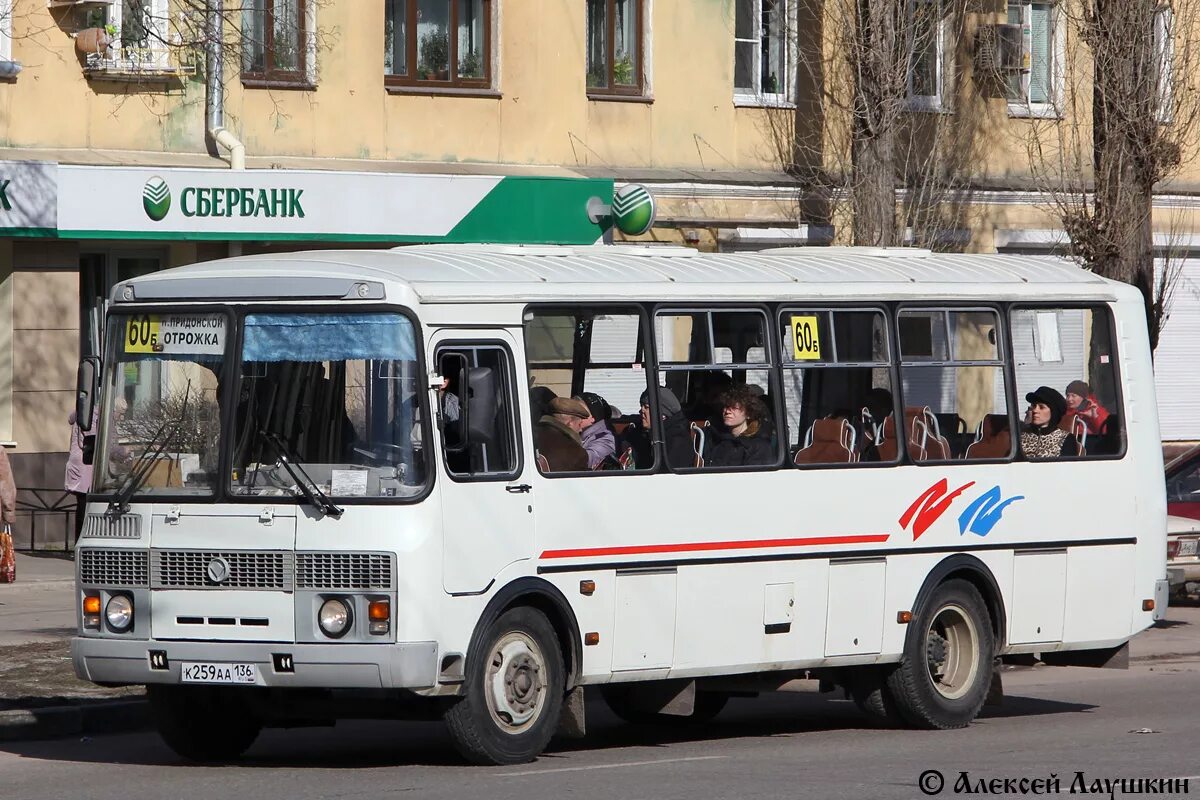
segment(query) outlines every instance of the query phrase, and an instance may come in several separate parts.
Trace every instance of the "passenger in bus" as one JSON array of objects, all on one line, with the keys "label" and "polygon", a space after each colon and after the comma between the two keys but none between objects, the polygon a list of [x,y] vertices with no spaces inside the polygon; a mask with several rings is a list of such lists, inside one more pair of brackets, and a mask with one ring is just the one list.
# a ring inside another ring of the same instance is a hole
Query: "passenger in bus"
[{"label": "passenger in bus", "polygon": [[767,409],[760,396],[744,385],[729,387],[722,397],[722,425],[712,432],[711,443],[705,454],[705,467],[730,467],[775,464],[776,454],[771,442],[773,427],[768,419]]},{"label": "passenger in bus", "polygon": [[1067,410],[1066,401],[1054,388],[1042,386],[1026,395],[1026,399],[1030,404],[1020,437],[1021,450],[1024,456],[1030,460],[1077,456],[1078,450],[1074,437],[1058,426]]},{"label": "passenger in bus", "polygon": [[1086,425],[1089,436],[1101,434],[1104,429],[1109,413],[1103,406],[1098,403],[1091,391],[1090,385],[1081,380],[1074,380],[1066,387],[1065,398],[1068,410],[1067,415],[1068,422],[1072,422],[1074,418],[1079,418]]},{"label": "passenger in bus", "polygon": [[535,444],[540,459],[545,459],[545,469],[550,472],[567,471],[583,471],[588,469],[588,460],[580,434],[590,413],[585,403],[575,398],[556,398],[549,403],[548,412],[539,419],[535,431]]},{"label": "passenger in bus", "polygon": [[575,398],[586,404],[590,415],[584,420],[581,435],[582,443],[588,457],[588,469],[596,469],[608,458],[615,458],[616,444],[614,433],[609,427],[610,408],[604,398],[594,392],[584,392]]},{"label": "passenger in bus", "polygon": [[626,424],[621,436],[620,450],[627,445],[633,447],[634,463],[640,468],[649,468],[654,462],[652,440],[657,437],[664,442],[668,464],[676,468],[686,468],[694,466],[695,459],[688,417],[683,413],[681,405],[675,394],[664,385],[657,388],[660,417],[660,430],[652,435],[651,412],[648,392],[643,392],[639,398],[640,416],[622,419]]}]

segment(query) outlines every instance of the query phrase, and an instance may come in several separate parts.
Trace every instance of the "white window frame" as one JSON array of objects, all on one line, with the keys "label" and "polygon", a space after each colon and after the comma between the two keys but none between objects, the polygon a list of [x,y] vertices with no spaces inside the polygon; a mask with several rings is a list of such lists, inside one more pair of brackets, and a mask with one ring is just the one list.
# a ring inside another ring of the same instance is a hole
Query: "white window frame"
[{"label": "white window frame", "polygon": [[1161,5],[1155,9],[1153,16],[1153,34],[1154,56],[1157,67],[1156,72],[1156,80],[1157,118],[1160,123],[1170,123],[1173,119],[1173,102],[1174,96],[1173,75],[1175,52],[1175,44],[1174,40],[1175,22],[1172,8],[1168,5]]},{"label": "white window frame", "polygon": [[[906,94],[906,108],[910,111],[940,112],[944,109],[948,80],[947,60],[950,55],[947,45],[951,38],[950,21],[944,14],[944,0],[910,0],[909,7],[912,12],[917,4],[936,5],[937,22],[935,53],[935,95],[919,95],[914,92],[914,62],[916,41],[914,36],[908,59]],[[910,13],[909,19],[915,18],[915,13]]]},{"label": "white window frame", "polygon": [[1007,104],[1010,117],[1041,118],[1061,118],[1065,75],[1065,25],[1063,19],[1062,0],[1009,0],[1005,10],[1014,5],[1022,8],[1022,25],[1032,25],[1032,6],[1035,2],[1050,5],[1051,63],[1049,69],[1050,85],[1048,89],[1049,102],[1030,102],[1029,98],[1031,78],[1031,72],[1021,73],[1022,99],[1010,99]]},{"label": "white window frame", "polygon": [[797,64],[797,54],[796,37],[793,28],[797,15],[797,6],[795,0],[778,0],[785,14],[784,33],[785,38],[784,51],[785,63],[783,73],[781,91],[772,93],[763,93],[761,84],[762,48],[762,8],[764,0],[749,0],[753,9],[753,20],[752,39],[736,39],[736,18],[738,11],[738,0],[734,0],[733,6],[734,60],[733,76],[736,83],[737,43],[752,43],[757,53],[756,66],[752,73],[754,87],[749,91],[743,87],[734,86],[734,106],[774,106],[793,107],[795,99],[795,72]]},{"label": "white window frame", "polygon": [[164,71],[170,69],[168,43],[169,29],[169,19],[168,0],[147,0],[150,10],[150,18],[157,35],[151,37],[149,45],[145,50],[149,58],[145,60],[138,59],[134,50],[120,47],[120,31],[124,25],[122,0],[115,0],[107,9],[106,18],[109,24],[118,27],[118,34],[111,50],[112,56],[103,60],[102,67],[118,71],[134,71],[147,70]]},{"label": "white window frame", "polygon": [[0,0],[0,62],[12,62],[12,26],[13,0]]}]

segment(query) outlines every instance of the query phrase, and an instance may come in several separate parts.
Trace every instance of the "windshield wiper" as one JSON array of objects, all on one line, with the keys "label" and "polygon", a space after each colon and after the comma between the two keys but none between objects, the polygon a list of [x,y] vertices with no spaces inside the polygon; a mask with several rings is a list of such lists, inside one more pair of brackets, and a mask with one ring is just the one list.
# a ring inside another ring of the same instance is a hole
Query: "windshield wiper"
[{"label": "windshield wiper", "polygon": [[128,501],[144,483],[153,469],[156,461],[175,436],[186,418],[187,406],[190,399],[190,380],[185,388],[184,398],[179,415],[170,431],[163,435],[171,421],[164,421],[151,439],[143,453],[131,468],[128,475],[109,503],[105,513],[110,516],[119,516],[129,511]]},{"label": "windshield wiper", "polygon": [[329,497],[325,495],[299,463],[292,464],[288,456],[290,449],[284,438],[276,433],[260,430],[259,435],[265,437],[275,445],[279,451],[278,460],[296,483],[302,493],[309,503],[328,516],[340,517],[345,510],[332,502]]}]

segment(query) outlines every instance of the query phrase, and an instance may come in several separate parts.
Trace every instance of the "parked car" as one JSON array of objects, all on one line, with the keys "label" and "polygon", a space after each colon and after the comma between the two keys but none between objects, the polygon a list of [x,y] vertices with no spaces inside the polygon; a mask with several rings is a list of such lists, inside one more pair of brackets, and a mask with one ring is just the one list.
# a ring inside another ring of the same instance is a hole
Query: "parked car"
[{"label": "parked car", "polygon": [[1167,520],[1167,572],[1172,597],[1185,597],[1188,593],[1186,584],[1200,582],[1200,519],[1168,515]]},{"label": "parked car", "polygon": [[1200,520],[1200,444],[1172,460],[1165,468],[1168,514],[1176,516]]}]

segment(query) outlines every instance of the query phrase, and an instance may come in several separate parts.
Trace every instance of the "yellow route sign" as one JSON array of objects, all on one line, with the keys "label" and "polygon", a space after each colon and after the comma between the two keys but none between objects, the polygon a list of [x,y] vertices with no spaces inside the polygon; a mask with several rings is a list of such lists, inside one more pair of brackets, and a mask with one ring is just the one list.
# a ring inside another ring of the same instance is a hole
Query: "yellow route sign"
[{"label": "yellow route sign", "polygon": [[157,315],[140,315],[127,318],[124,342],[126,353],[153,353],[161,349],[160,342],[160,322]]},{"label": "yellow route sign", "polygon": [[796,316],[790,318],[793,336],[793,355],[795,360],[818,360],[822,359],[818,325],[818,317],[814,315]]}]

